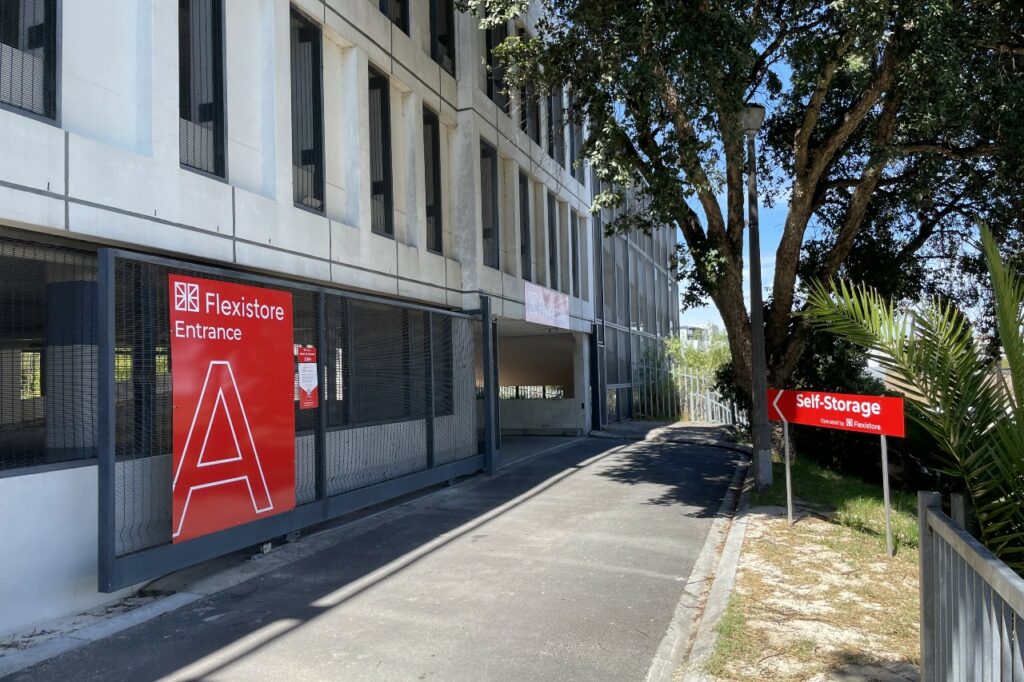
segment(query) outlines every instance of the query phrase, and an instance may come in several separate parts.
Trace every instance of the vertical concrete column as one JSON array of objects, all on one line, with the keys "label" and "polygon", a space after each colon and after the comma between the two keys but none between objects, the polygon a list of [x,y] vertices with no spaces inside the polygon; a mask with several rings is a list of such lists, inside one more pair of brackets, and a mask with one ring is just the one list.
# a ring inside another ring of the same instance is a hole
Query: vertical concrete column
[{"label": "vertical concrete column", "polygon": [[60,281],[47,284],[45,348],[43,364],[44,400],[46,418],[45,445],[47,462],[96,456],[96,427],[98,400],[97,345],[97,284],[91,281]]}]

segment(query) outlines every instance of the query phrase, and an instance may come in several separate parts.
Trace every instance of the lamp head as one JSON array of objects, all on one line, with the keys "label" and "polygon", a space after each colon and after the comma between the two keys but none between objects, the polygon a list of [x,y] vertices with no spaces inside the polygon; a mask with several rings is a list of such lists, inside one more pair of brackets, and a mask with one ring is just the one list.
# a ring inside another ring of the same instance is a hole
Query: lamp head
[{"label": "lamp head", "polygon": [[765,106],[758,104],[749,104],[744,107],[740,114],[740,122],[743,129],[746,133],[754,134],[760,129],[765,117]]}]

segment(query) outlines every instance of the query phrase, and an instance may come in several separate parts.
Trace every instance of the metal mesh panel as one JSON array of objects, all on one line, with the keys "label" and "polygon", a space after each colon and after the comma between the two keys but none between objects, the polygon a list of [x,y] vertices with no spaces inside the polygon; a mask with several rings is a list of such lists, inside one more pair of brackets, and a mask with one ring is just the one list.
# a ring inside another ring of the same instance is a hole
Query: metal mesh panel
[{"label": "metal mesh panel", "polygon": [[478,409],[475,386],[477,348],[480,343],[479,324],[467,319],[455,319],[440,315],[433,315],[432,331],[433,337],[434,415],[434,464],[442,464],[478,454],[478,437],[477,433]]},{"label": "metal mesh panel", "polygon": [[0,102],[51,119],[56,118],[57,107],[56,69],[57,53],[56,27],[57,23],[56,0],[2,0],[0,4]]},{"label": "metal mesh panel", "polygon": [[[173,433],[172,394],[172,372],[168,296],[168,275],[173,273],[246,284],[243,278],[221,276],[134,260],[118,259],[115,266],[114,326],[115,330],[115,473],[114,477],[115,519],[115,552],[119,556],[171,542],[171,506]],[[315,437],[318,409],[299,410],[296,404],[296,504],[314,501],[316,492]],[[315,293],[292,289],[295,344],[316,344],[319,332]]]},{"label": "metal mesh panel", "polygon": [[324,211],[324,163],[321,76],[321,35],[319,29],[311,22],[293,10],[291,14],[290,40],[291,74],[293,174],[294,202],[317,211]]},{"label": "metal mesh panel", "polygon": [[180,103],[179,136],[180,158],[183,165],[221,177],[225,176],[223,65],[223,10],[220,0],[179,0],[179,95]]},{"label": "metal mesh panel", "polygon": [[[474,390],[480,332],[479,324],[464,318],[338,294],[291,288],[286,283],[265,285],[292,293],[296,354],[300,345],[316,347],[322,372],[320,408],[299,409],[297,387],[295,409],[296,505],[316,501],[321,485],[325,495],[334,495],[479,454],[478,411]],[[115,556],[120,557],[171,542],[173,418],[171,405],[173,368],[169,350],[168,275],[172,273],[253,285],[244,275],[204,271],[118,256],[114,262],[114,294],[115,410],[113,507]],[[320,409],[328,410],[322,422]]]},{"label": "metal mesh panel", "polygon": [[95,457],[97,392],[96,258],[93,254],[0,238],[0,348],[0,470],[5,470]]}]

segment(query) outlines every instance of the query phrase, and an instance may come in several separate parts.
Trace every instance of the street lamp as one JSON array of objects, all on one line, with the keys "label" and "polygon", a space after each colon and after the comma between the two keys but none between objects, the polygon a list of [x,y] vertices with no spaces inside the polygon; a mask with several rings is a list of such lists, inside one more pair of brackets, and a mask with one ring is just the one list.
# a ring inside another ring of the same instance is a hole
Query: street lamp
[{"label": "street lamp", "polygon": [[759,236],[755,138],[765,118],[765,107],[753,103],[743,109],[740,122],[745,134],[747,145],[749,256],[751,339],[752,411],[751,427],[754,453],[753,460],[757,489],[763,489],[772,484],[771,454],[771,435],[768,423],[766,366]]}]

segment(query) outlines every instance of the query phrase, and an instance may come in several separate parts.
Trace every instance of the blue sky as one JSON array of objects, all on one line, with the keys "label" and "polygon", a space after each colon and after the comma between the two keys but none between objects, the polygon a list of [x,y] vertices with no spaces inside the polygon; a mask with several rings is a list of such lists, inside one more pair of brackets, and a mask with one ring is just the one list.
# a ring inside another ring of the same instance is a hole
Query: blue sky
[{"label": "blue sky", "polygon": [[[788,207],[788,201],[781,201],[771,208],[761,205],[759,214],[760,236],[761,241],[762,281],[765,296],[770,295],[772,282],[774,275],[775,255],[782,233]],[[680,319],[682,325],[702,325],[709,322],[722,326],[721,317],[712,303],[705,307],[690,309],[681,314]],[[744,297],[749,309],[749,280],[747,266],[749,262],[747,245],[745,232],[744,255]],[[677,229],[677,239],[682,242],[682,234]],[[703,215],[697,207],[698,214]]]}]

